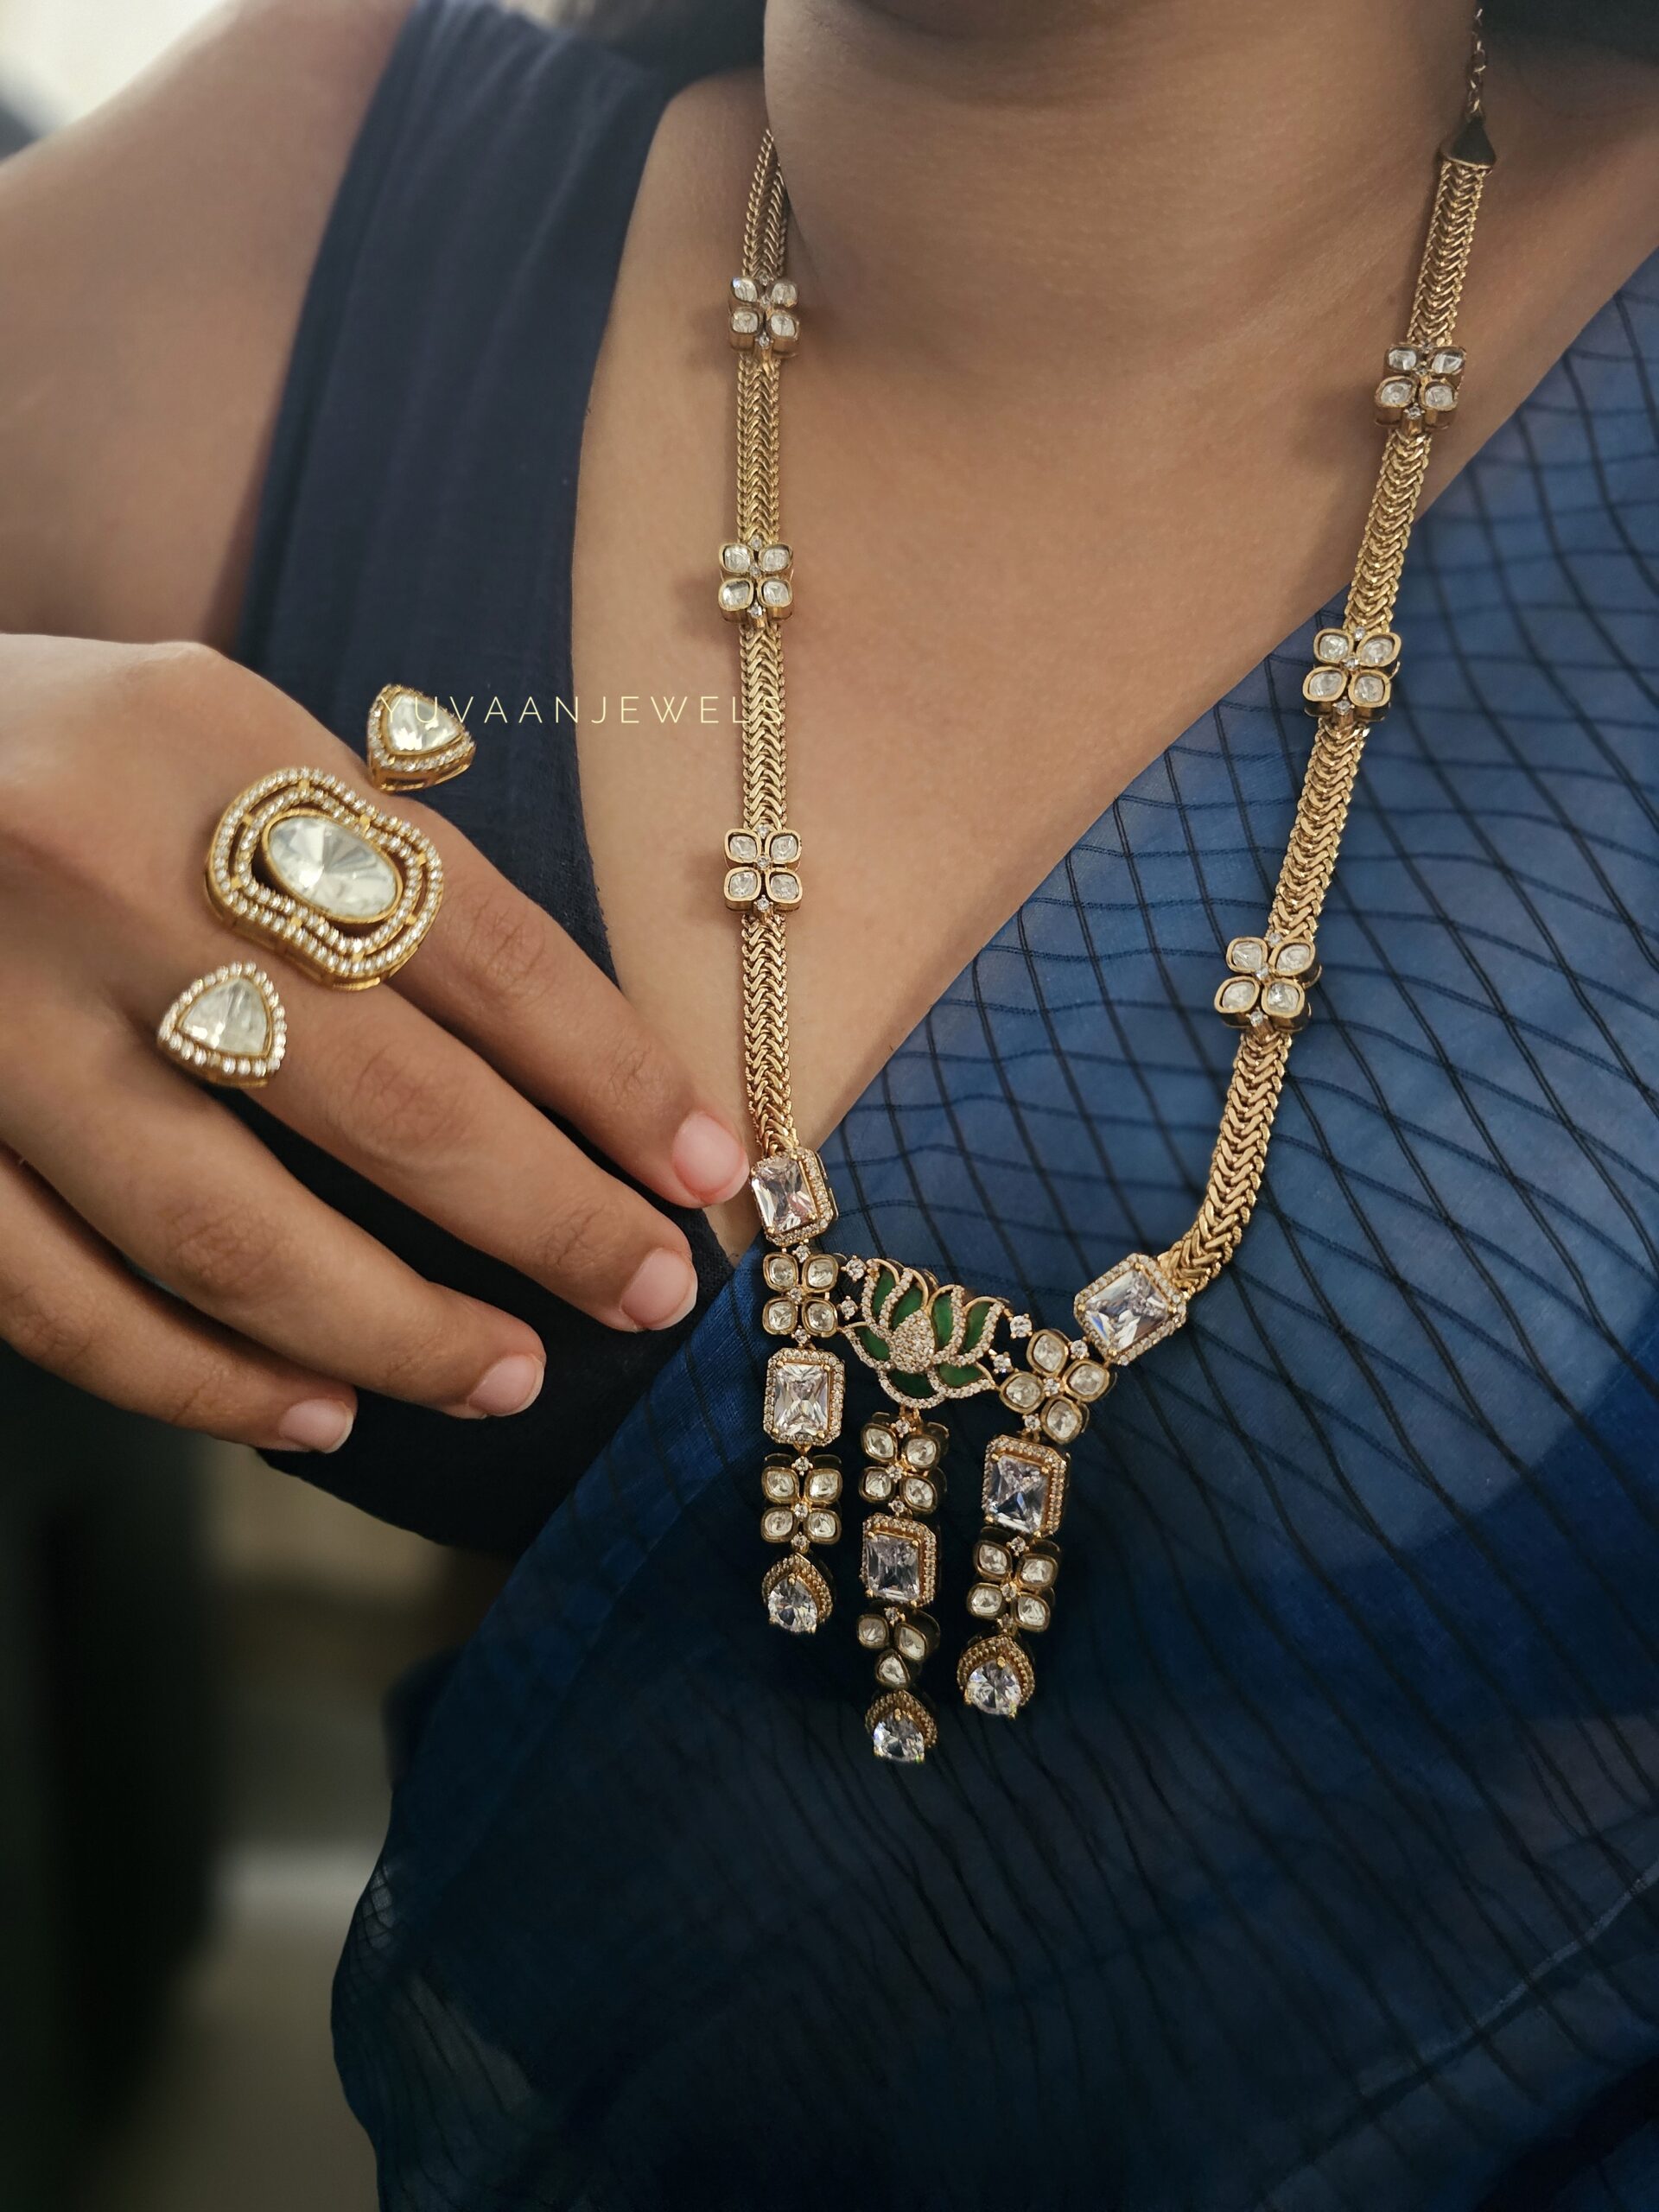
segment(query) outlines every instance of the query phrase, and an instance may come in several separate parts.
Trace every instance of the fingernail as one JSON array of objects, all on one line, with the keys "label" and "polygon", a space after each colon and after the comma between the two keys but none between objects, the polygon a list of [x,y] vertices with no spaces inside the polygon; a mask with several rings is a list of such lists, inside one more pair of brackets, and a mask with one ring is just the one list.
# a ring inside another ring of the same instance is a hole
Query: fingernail
[{"label": "fingernail", "polygon": [[684,1317],[696,1301],[697,1286],[695,1272],[686,1256],[667,1249],[660,1249],[650,1254],[640,1265],[619,1300],[621,1312],[644,1331],[669,1327]]},{"label": "fingernail", "polygon": [[279,1424],[279,1439],[302,1450],[329,1454],[344,1444],[354,1424],[354,1411],[339,1400],[315,1399],[298,1402],[289,1408]]},{"label": "fingernail", "polygon": [[525,1410],[541,1392],[545,1370],[543,1363],[527,1354],[505,1357],[488,1370],[469,1396],[467,1403],[476,1413],[488,1416],[506,1417]]},{"label": "fingernail", "polygon": [[670,1154],[672,1166],[685,1186],[708,1203],[718,1202],[734,1195],[747,1177],[747,1158],[735,1136],[710,1114],[699,1110],[688,1116],[677,1132]]}]

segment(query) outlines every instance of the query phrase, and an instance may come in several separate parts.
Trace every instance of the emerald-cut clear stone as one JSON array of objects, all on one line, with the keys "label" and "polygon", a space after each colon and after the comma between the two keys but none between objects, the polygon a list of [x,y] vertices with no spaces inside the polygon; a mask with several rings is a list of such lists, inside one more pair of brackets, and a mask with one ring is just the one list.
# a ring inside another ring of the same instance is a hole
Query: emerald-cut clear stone
[{"label": "emerald-cut clear stone", "polygon": [[766,1234],[780,1242],[796,1232],[805,1232],[817,1222],[819,1210],[803,1162],[792,1155],[770,1156],[757,1164],[750,1180]]},{"label": "emerald-cut clear stone", "polygon": [[216,983],[197,998],[178,1020],[179,1030],[194,1042],[226,1056],[264,1058],[271,1044],[271,1024],[264,1001],[253,983],[242,976]]},{"label": "emerald-cut clear stone", "polygon": [[1137,1265],[1125,1266],[1089,1295],[1081,1316],[1086,1332],[1108,1355],[1122,1359],[1154,1332],[1162,1330],[1177,1314],[1176,1304],[1152,1275]]},{"label": "emerald-cut clear stone", "polygon": [[910,1605],[920,1602],[920,1551],[918,1542],[880,1529],[866,1532],[862,1556],[862,1573],[866,1592],[873,1598],[883,1598]]},{"label": "emerald-cut clear stone", "polygon": [[356,831],[325,815],[302,811],[278,817],[265,832],[264,848],[270,870],[279,887],[310,907],[340,923],[360,923],[383,916],[395,906],[403,887],[400,874],[390,859]]},{"label": "emerald-cut clear stone", "polygon": [[1035,1535],[1040,1530],[1047,1505],[1048,1474],[1029,1459],[1011,1452],[993,1451],[987,1463],[982,1507],[988,1519],[1026,1535]]},{"label": "emerald-cut clear stone", "polygon": [[779,1441],[811,1443],[826,1440],[830,1427],[830,1370],[817,1362],[775,1360],[773,1363],[771,1432]]}]

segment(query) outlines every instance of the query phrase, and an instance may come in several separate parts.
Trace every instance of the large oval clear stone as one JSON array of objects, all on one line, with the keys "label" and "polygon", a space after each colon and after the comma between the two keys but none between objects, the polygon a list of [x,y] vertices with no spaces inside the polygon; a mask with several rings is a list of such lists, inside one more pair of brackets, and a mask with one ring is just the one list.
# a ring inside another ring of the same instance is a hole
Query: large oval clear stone
[{"label": "large oval clear stone", "polygon": [[178,1028],[194,1042],[228,1056],[264,1058],[270,1043],[270,1025],[267,1007],[258,990],[246,978],[238,977],[215,984],[200,996],[179,1019]]},{"label": "large oval clear stone", "polygon": [[460,731],[456,717],[434,702],[412,693],[403,693],[391,702],[386,722],[386,734],[391,748],[404,754],[420,754],[437,750],[454,741]]},{"label": "large oval clear stone", "polygon": [[357,832],[323,815],[298,811],[278,818],[265,832],[265,851],[273,874],[282,888],[335,921],[360,923],[383,915],[395,906],[403,887],[401,876],[391,860]]}]

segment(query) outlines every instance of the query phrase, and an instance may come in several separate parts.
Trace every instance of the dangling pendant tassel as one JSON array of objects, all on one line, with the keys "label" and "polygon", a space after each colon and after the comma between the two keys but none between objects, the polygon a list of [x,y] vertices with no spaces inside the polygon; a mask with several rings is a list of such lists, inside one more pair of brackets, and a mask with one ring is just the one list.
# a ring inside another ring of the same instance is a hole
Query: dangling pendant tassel
[{"label": "dangling pendant tassel", "polygon": [[1060,1560],[1058,1547],[1052,1541],[1063,1515],[1069,1471],[1068,1454],[1058,1447],[1080,1438],[1092,1409],[1111,1388],[1113,1371],[1091,1356],[1089,1344],[1044,1329],[1030,1336],[1025,1349],[1029,1369],[1008,1374],[999,1391],[1004,1405],[1022,1416],[1021,1433],[995,1438],[986,1450],[982,1499],[985,1524],[974,1548],[975,1580],[968,1593],[968,1612],[982,1632],[963,1653],[957,1676],[964,1702],[994,1717],[1011,1718],[1031,1700],[1036,1687],[1034,1668],[1020,1638],[1048,1629]]},{"label": "dangling pendant tassel", "polygon": [[938,1624],[930,1611],[938,1582],[938,1537],[931,1521],[943,1495],[946,1428],[902,1412],[894,1417],[877,1416],[864,1425],[861,1440],[867,1461],[859,1485],[864,1500],[878,1509],[863,1522],[861,1570],[868,1605],[858,1623],[858,1642],[875,1656],[874,1675],[882,1693],[867,1712],[866,1725],[876,1758],[896,1763],[919,1764],[938,1739],[931,1707],[916,1690],[916,1680],[940,1640]]},{"label": "dangling pendant tassel", "polygon": [[773,1353],[767,1364],[763,1419],[767,1436],[787,1450],[770,1456],[763,1467],[761,1533],[766,1542],[789,1548],[762,1580],[761,1593],[771,1623],[791,1634],[813,1633],[833,1610],[833,1590],[827,1575],[810,1554],[835,1546],[842,1535],[838,1503],[842,1484],[838,1459],[825,1449],[840,1436],[845,1388],[844,1363],[822,1343],[840,1324],[833,1297],[840,1273],[839,1259],[802,1244],[767,1253],[761,1265],[767,1296],[760,1319],[767,1334],[793,1339]]}]

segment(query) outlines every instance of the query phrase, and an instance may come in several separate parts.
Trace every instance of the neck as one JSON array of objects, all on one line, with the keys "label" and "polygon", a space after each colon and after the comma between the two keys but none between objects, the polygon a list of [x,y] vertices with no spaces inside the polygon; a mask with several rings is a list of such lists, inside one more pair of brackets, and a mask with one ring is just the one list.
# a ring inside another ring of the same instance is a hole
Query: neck
[{"label": "neck", "polygon": [[[1420,237],[1434,154],[1461,115],[1471,26],[1464,0],[1402,0],[1380,15],[1370,0],[1052,0],[1038,10],[1006,0],[771,0],[766,99],[795,213],[791,262],[812,306],[816,342],[853,354],[880,338],[889,372],[998,383],[1015,357],[1060,355],[1073,382],[1154,347],[1183,358],[1248,346],[1253,327],[1282,321],[1288,288],[1317,320],[1372,290],[1399,296]],[[895,316],[916,342],[891,347]]]}]

